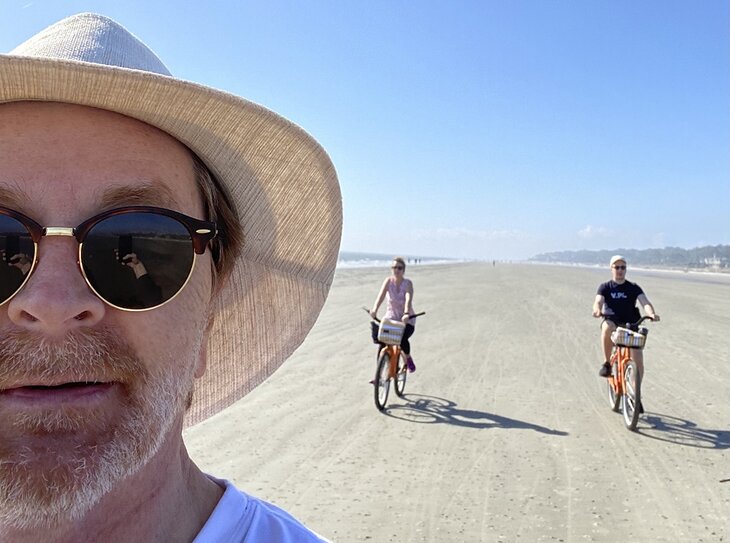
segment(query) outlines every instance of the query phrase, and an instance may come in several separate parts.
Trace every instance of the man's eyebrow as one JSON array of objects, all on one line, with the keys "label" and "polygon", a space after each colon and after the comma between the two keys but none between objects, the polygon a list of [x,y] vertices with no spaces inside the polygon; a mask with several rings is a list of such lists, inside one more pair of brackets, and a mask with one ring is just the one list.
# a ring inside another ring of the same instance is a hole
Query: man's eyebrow
[{"label": "man's eyebrow", "polygon": [[4,207],[15,209],[21,208],[21,203],[23,194],[17,190],[13,190],[5,187],[0,187],[0,205]]},{"label": "man's eyebrow", "polygon": [[[110,208],[128,205],[150,205],[162,207],[177,208],[177,201],[172,191],[165,184],[156,182],[146,182],[141,184],[113,186],[102,191],[100,202],[101,208]],[[21,186],[12,188],[0,186],[0,206],[11,208],[23,212],[28,212],[23,203],[31,201],[29,196],[25,194]]]},{"label": "man's eyebrow", "polygon": [[117,207],[121,205],[151,205],[163,207],[175,207],[176,200],[171,190],[165,185],[161,183],[149,182],[147,183],[132,185],[124,185],[108,188],[103,191],[100,202],[101,206],[105,208]]}]

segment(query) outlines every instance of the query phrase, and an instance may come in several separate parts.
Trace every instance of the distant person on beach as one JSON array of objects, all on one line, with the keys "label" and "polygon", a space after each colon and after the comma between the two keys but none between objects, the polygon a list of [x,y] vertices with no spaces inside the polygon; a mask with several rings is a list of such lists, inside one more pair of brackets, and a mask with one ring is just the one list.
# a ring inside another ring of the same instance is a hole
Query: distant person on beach
[{"label": "distant person on beach", "polygon": [[[415,313],[412,305],[414,292],[412,281],[404,276],[406,265],[403,257],[395,257],[391,264],[391,276],[385,279],[372,307],[370,314],[373,319],[377,318],[377,313],[383,300],[387,298],[387,306],[384,318],[401,321],[406,325],[401,342],[401,355],[405,360],[409,371],[414,372],[416,367],[412,357],[409,339],[415,331],[416,318],[412,318],[408,316]],[[378,343],[378,326],[372,322],[372,335],[374,343]]]},{"label": "distant person on beach", "polygon": [[[303,341],[322,308],[334,275],[341,230],[341,198],[334,166],[317,142],[292,122],[242,98],[173,77],[151,50],[116,22],[99,15],[81,13],[52,25],[0,58],[0,252],[9,264],[0,283],[0,542],[101,542],[290,543],[326,541],[284,511],[237,489],[231,482],[203,473],[187,454],[182,429],[222,410],[267,378]],[[109,279],[115,273],[138,279],[154,272],[155,294],[129,302],[120,281]],[[132,239],[147,261],[144,267],[130,251]]]},{"label": "distant person on beach", "polygon": [[[659,321],[660,317],[656,314],[653,306],[638,284],[626,280],[627,263],[626,258],[620,255],[614,255],[610,260],[612,279],[599,285],[593,305],[593,316],[597,318],[604,317],[601,326],[601,345],[604,356],[604,362],[599,371],[599,375],[603,377],[609,377],[611,372],[609,360],[612,348],[611,333],[619,326],[623,326],[627,323],[634,323],[640,319],[641,315],[637,307],[637,301],[641,304],[646,314],[655,321]],[[643,352],[639,349],[632,349],[632,358],[637,364],[640,375],[643,375]]]}]

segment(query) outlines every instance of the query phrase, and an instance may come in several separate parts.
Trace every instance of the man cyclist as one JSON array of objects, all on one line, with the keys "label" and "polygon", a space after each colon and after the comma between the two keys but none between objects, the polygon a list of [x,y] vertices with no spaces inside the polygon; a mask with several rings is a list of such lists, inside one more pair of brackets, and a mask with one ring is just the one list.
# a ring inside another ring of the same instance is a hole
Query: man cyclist
[{"label": "man cyclist", "polygon": [[[656,314],[653,306],[638,284],[626,280],[627,263],[626,258],[620,255],[614,255],[610,260],[612,279],[599,285],[593,306],[593,316],[597,318],[603,316],[604,318],[601,324],[601,338],[604,362],[599,371],[599,375],[603,377],[609,377],[611,372],[609,360],[612,348],[611,333],[619,326],[638,321],[642,317],[636,305],[638,301],[648,316],[655,321],[659,321],[660,317]],[[632,358],[637,364],[639,375],[643,377],[643,352],[639,349],[632,349]]]}]

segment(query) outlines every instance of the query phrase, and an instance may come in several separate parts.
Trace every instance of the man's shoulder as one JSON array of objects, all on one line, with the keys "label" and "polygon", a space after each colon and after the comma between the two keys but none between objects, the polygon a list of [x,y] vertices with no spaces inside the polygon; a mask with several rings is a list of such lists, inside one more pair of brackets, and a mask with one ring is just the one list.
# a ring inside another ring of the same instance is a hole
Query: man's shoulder
[{"label": "man's shoulder", "polygon": [[259,542],[286,543],[302,542],[309,543],[327,543],[327,540],[308,529],[291,515],[273,504],[249,495],[239,490],[229,482],[210,477],[226,489],[223,495],[193,543],[255,543]]}]

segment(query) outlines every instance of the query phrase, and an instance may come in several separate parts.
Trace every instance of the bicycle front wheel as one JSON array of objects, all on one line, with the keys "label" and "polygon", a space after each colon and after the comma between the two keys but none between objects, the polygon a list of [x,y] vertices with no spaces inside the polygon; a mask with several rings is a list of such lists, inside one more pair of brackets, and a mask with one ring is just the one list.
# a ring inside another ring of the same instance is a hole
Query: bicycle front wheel
[{"label": "bicycle front wheel", "polygon": [[620,385],[620,377],[618,374],[618,361],[613,359],[616,353],[615,348],[611,358],[611,375],[607,378],[608,396],[609,404],[614,412],[620,412],[621,397],[619,385]]},{"label": "bicycle front wheel", "polygon": [[379,411],[383,411],[387,401],[390,383],[389,375],[390,365],[390,359],[388,351],[383,351],[379,357],[376,369],[376,373],[374,381],[374,399],[376,407]]},{"label": "bicycle front wheel", "polygon": [[627,428],[632,431],[636,430],[637,425],[640,413],[641,397],[640,391],[641,389],[641,380],[636,362],[630,359],[624,369],[623,382],[622,409],[624,421]]},{"label": "bicycle front wheel", "polygon": [[399,397],[403,397],[406,384],[407,376],[407,364],[400,355],[398,361],[395,388],[396,395]]}]

